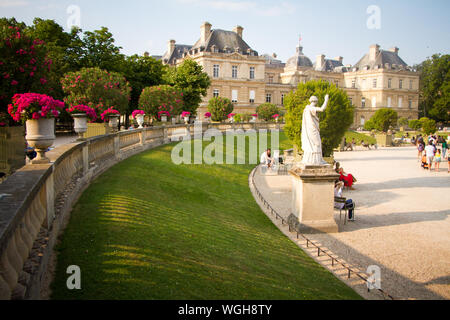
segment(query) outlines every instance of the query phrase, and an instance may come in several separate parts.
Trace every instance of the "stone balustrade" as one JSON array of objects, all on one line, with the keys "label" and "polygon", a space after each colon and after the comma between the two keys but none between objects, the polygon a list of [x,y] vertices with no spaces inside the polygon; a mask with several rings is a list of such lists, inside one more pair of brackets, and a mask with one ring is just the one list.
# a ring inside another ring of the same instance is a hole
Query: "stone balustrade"
[{"label": "stone balustrade", "polygon": [[[178,141],[181,136],[188,133],[193,137],[195,125],[167,125],[169,126],[147,128],[121,132],[91,138],[85,141],[64,145],[46,153],[52,163],[36,165],[27,165],[17,171],[0,185],[0,300],[16,299],[40,299],[49,262],[58,236],[67,224],[72,207],[82,193],[96,177],[118,162],[140,152],[174,141]],[[269,129],[281,129],[284,125],[259,123],[251,124],[213,124],[203,123],[201,127],[202,133],[211,128],[215,128],[222,132],[232,129]]]}]

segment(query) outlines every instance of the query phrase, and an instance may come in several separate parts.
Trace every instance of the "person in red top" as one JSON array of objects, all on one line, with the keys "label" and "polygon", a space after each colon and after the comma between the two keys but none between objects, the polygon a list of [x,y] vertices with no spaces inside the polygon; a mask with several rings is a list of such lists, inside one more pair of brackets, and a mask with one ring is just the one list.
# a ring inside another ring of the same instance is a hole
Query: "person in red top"
[{"label": "person in red top", "polygon": [[354,190],[353,185],[356,181],[356,180],[352,174],[347,174],[341,166],[338,170],[338,172],[340,175],[340,176],[339,180],[344,182],[344,185],[348,187],[352,190]]}]

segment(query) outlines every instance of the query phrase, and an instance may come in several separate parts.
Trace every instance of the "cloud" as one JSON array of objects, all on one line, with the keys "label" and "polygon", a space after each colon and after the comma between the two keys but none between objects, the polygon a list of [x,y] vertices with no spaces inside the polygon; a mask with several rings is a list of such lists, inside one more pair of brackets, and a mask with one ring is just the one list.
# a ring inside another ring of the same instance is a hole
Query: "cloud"
[{"label": "cloud", "polygon": [[29,3],[28,1],[18,0],[0,0],[0,7],[5,8],[15,7],[19,7],[29,5]]},{"label": "cloud", "polygon": [[295,6],[287,2],[282,2],[279,4],[273,4],[269,6],[261,4],[256,1],[248,1],[226,0],[177,0],[178,3],[186,5],[192,5],[201,6],[205,8],[210,8],[218,10],[228,11],[235,12],[243,12],[252,13],[261,16],[279,16],[291,14],[295,13]]}]

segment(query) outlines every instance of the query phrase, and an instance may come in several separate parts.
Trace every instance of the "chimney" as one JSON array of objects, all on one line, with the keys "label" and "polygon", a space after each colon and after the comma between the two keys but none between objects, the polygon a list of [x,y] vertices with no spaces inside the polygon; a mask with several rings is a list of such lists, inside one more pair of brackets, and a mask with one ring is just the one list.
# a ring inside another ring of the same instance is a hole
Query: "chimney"
[{"label": "chimney", "polygon": [[242,27],[238,25],[239,26],[237,26],[233,29],[233,33],[234,32],[240,36],[242,39],[243,35],[243,27]]},{"label": "chimney", "polygon": [[399,50],[399,48],[398,47],[394,47],[390,49],[389,50],[389,51],[394,52],[396,54],[398,54]]},{"label": "chimney", "polygon": [[375,61],[378,54],[380,50],[380,46],[377,44],[370,46],[369,55],[369,60],[371,61]]},{"label": "chimney", "polygon": [[322,70],[324,66],[325,62],[325,55],[321,54],[323,55],[317,55],[316,58],[316,70]]},{"label": "chimney", "polygon": [[168,54],[170,54],[174,51],[175,47],[175,45],[176,41],[174,40],[169,40],[168,45]]},{"label": "chimney", "polygon": [[205,43],[209,36],[211,32],[211,29],[212,25],[208,22],[204,22],[201,27],[201,42],[204,43]]},{"label": "chimney", "polygon": [[343,57],[341,56],[337,56],[339,57],[334,58],[334,60],[339,61],[342,65],[343,61]]}]

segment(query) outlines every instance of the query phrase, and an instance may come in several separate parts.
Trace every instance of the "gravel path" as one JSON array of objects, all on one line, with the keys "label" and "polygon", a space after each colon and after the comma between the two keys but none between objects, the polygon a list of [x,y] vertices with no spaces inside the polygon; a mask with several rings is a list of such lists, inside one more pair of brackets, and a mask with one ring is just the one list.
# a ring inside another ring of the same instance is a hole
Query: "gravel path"
[{"label": "gravel path", "polygon": [[[356,221],[340,225],[340,233],[330,234],[307,235],[313,240],[360,271],[365,272],[368,266],[377,265],[381,268],[382,289],[396,298],[405,299],[450,299],[450,175],[447,171],[447,162],[441,163],[440,172],[429,172],[420,168],[415,148],[410,147],[335,153],[335,158],[347,172],[354,174],[358,180],[354,191],[345,191],[345,196],[354,200],[357,204]],[[267,201],[282,215],[287,217],[291,210],[291,176],[264,175],[258,170],[255,176],[255,184]],[[361,283],[347,283],[367,299],[378,299],[365,293]],[[339,213],[334,217],[339,221]]]}]

